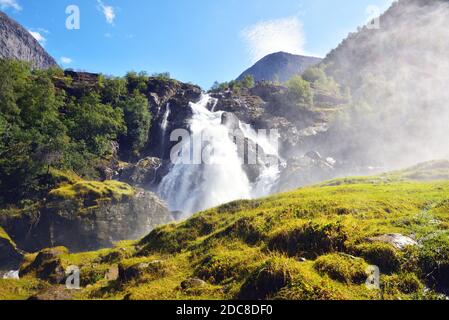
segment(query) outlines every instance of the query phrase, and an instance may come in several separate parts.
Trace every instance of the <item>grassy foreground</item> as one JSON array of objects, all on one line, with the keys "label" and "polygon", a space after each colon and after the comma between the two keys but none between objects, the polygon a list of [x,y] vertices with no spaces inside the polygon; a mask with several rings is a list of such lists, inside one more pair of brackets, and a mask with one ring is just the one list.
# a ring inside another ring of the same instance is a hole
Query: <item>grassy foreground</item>
[{"label": "grassy foreground", "polygon": [[[70,298],[77,299],[359,299],[440,299],[449,288],[449,162],[441,161],[428,163],[403,171],[373,177],[340,179],[259,200],[234,202],[197,214],[185,222],[160,227],[139,241],[118,243],[115,248],[80,254],[71,254],[62,249],[58,260],[63,268],[73,264],[81,268],[81,290],[70,292]],[[20,280],[0,280],[0,299],[25,299],[43,289],[55,286],[31,272]],[[369,290],[365,284],[368,264],[379,266],[381,274],[380,290]],[[399,234],[417,242],[413,245],[400,247],[386,241],[380,236]],[[29,254],[22,268],[29,268],[37,254]]]}]

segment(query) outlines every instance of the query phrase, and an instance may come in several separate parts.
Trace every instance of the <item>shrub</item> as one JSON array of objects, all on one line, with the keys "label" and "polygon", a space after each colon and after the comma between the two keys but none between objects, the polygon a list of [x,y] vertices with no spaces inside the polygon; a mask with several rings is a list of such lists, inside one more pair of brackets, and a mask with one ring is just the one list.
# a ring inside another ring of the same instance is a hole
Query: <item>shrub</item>
[{"label": "shrub", "polygon": [[310,84],[298,75],[293,77],[285,83],[288,89],[288,94],[289,98],[299,104],[304,104],[311,105],[313,102],[313,94],[311,90]]}]

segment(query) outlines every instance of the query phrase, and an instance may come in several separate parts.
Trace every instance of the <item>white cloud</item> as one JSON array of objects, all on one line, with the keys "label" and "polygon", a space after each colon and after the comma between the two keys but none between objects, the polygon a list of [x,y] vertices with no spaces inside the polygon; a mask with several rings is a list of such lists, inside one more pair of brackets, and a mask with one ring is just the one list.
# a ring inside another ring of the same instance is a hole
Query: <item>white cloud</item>
[{"label": "white cloud", "polygon": [[43,46],[44,46],[47,40],[46,39],[40,32],[36,31],[34,31],[28,30],[31,35]]},{"label": "white cloud", "polygon": [[109,24],[113,24],[116,16],[114,7],[106,5],[101,0],[97,0],[98,5],[97,7],[104,15],[106,19],[106,20]]},{"label": "white cloud", "polygon": [[61,63],[65,65],[70,64],[74,61],[71,58],[65,57],[64,56],[60,58]]},{"label": "white cloud", "polygon": [[18,11],[22,10],[22,8],[18,2],[17,0],[0,0],[0,7],[2,10],[6,10],[7,9],[12,8]]},{"label": "white cloud", "polygon": [[263,21],[244,29],[240,34],[246,43],[252,61],[255,62],[268,54],[276,52],[282,51],[294,54],[304,54],[305,37],[302,22],[296,17],[289,17],[275,20]]}]

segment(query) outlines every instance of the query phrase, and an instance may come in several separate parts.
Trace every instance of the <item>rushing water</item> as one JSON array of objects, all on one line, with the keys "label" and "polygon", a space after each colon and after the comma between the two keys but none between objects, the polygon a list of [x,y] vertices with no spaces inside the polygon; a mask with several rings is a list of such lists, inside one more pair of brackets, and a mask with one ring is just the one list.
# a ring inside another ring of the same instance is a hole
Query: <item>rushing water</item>
[{"label": "rushing water", "polygon": [[[263,196],[269,193],[279,174],[279,169],[277,165],[268,165],[264,167],[257,182],[251,184],[242,166],[242,161],[237,147],[229,133],[229,128],[222,124],[223,111],[215,112],[206,109],[212,98],[207,95],[203,95],[199,102],[190,104],[193,114],[190,123],[191,141],[200,141],[206,137],[207,143],[202,145],[203,154],[209,155],[207,163],[195,164],[187,164],[180,160],[175,162],[169,173],[160,183],[158,191],[161,197],[167,201],[172,211],[179,211],[184,213],[184,218],[195,212],[210,208],[221,204],[240,199],[248,199]],[[270,151],[269,140],[258,137],[255,131],[248,125],[240,123],[240,128],[246,137],[251,139],[262,146],[269,153],[275,153],[274,149]],[[190,140],[182,146],[183,152],[191,150]]]}]

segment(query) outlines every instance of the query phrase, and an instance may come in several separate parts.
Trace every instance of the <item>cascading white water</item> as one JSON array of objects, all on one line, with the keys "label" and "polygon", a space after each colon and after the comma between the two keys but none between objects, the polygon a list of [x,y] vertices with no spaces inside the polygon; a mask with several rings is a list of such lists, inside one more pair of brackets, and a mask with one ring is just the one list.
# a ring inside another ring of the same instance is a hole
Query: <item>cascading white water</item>
[{"label": "cascading white water", "polygon": [[162,124],[161,122],[162,135],[164,138],[168,125],[168,119],[170,115],[171,112],[170,107],[170,103],[167,103],[166,108],[166,110],[164,114]]},{"label": "cascading white water", "polygon": [[[159,195],[168,202],[171,210],[185,213],[182,219],[193,213],[235,200],[264,196],[268,194],[279,173],[273,166],[266,166],[257,182],[252,185],[242,167],[242,160],[239,156],[237,145],[233,141],[229,133],[229,128],[221,123],[223,112],[213,112],[206,109],[211,99],[208,95],[203,95],[198,103],[190,103],[193,113],[190,123],[191,140],[182,146],[182,150],[190,152],[190,141],[202,141],[207,140],[207,144],[202,146],[203,154],[209,155],[207,163],[195,164],[187,164],[180,160],[175,163],[170,171],[161,182],[158,189]],[[257,138],[257,134],[248,125],[240,124],[241,129],[247,137],[258,143],[269,151],[270,146],[267,141]]]}]

